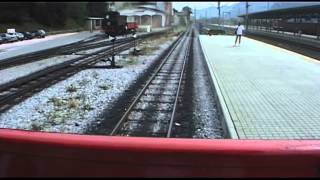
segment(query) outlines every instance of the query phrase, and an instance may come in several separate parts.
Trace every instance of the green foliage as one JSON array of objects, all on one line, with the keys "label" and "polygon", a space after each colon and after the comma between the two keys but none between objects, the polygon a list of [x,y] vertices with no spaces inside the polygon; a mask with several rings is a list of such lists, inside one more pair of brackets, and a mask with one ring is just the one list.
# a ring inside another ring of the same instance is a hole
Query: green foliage
[{"label": "green foliage", "polygon": [[[1,32],[8,28],[13,28],[8,25],[15,25],[12,27],[29,27],[28,24],[41,24],[36,28],[42,28],[44,27],[53,28],[69,26],[75,27],[76,24],[81,25],[85,25],[85,20],[87,16],[87,2],[0,2],[0,16]],[[29,31],[31,29],[23,29]],[[4,27],[5,24],[7,27]]]},{"label": "green foliage", "polygon": [[103,85],[99,85],[99,88],[103,90],[107,90],[111,88],[111,86],[107,84],[101,84]]},{"label": "green foliage", "polygon": [[104,17],[107,11],[108,5],[106,2],[88,2],[87,7],[88,16],[93,17]]},{"label": "green foliage", "polygon": [[184,16],[180,16],[179,19],[179,21],[180,25],[185,26],[186,26],[186,20]]},{"label": "green foliage", "polygon": [[71,84],[71,85],[67,87],[66,91],[70,93],[76,92],[77,91],[77,87],[75,85]]},{"label": "green foliage", "polygon": [[53,104],[55,107],[59,107],[63,105],[64,103],[62,99],[55,97],[53,97],[49,99],[48,102]]},{"label": "green foliage", "polygon": [[43,128],[44,127],[40,124],[36,123],[32,123],[31,126],[31,130],[34,131],[41,131]]}]

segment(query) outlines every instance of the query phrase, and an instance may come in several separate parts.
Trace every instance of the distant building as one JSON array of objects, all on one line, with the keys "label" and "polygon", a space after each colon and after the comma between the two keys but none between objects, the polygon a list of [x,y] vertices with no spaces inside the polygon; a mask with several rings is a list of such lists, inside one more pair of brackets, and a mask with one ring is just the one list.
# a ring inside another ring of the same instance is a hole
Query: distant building
[{"label": "distant building", "polygon": [[191,8],[187,7],[184,7],[181,12],[175,11],[174,14],[174,25],[188,25],[190,22],[190,14],[192,13]]},{"label": "distant building", "polygon": [[170,2],[136,2],[134,3],[133,3],[131,8],[120,10],[119,9],[120,14],[125,16],[132,17],[136,23],[140,26],[148,25],[152,27],[161,27],[170,26],[172,21],[172,3]]},{"label": "distant building", "polygon": [[99,17],[89,17],[87,18],[87,22],[88,30],[89,28],[90,32],[93,32],[93,30],[101,30],[102,26],[102,22],[103,18]]}]

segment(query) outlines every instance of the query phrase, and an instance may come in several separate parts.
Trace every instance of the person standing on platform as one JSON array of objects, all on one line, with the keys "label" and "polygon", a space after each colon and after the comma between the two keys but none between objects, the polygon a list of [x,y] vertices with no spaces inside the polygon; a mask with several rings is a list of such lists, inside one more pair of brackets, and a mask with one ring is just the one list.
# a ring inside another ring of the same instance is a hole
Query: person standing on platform
[{"label": "person standing on platform", "polygon": [[238,39],[239,37],[239,45],[240,47],[241,37],[244,29],[243,25],[240,24],[242,23],[239,23],[235,31],[236,38],[235,42],[235,46],[234,44],[235,47]]}]

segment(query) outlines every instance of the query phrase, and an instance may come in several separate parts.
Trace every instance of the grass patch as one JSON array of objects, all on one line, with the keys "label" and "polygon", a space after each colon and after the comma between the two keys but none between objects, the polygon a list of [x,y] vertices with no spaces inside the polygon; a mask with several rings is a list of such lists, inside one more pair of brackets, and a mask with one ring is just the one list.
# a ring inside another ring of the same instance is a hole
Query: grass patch
[{"label": "grass patch", "polygon": [[73,109],[78,108],[80,105],[80,101],[77,99],[72,98],[72,100],[71,98],[68,102],[68,108]]},{"label": "grass patch", "polygon": [[130,55],[127,59],[124,60],[123,64],[126,65],[133,65],[137,64],[137,60],[135,56]]},{"label": "grass patch", "polygon": [[66,90],[67,92],[72,93],[77,91],[77,87],[76,86],[72,84],[73,85],[68,86]]},{"label": "grass patch", "polygon": [[99,74],[98,73],[94,71],[92,74],[93,78],[98,79],[99,78]]},{"label": "grass patch", "polygon": [[58,107],[62,106],[64,103],[62,99],[55,97],[53,97],[49,99],[48,102],[53,104],[53,106]]},{"label": "grass patch", "polygon": [[90,111],[94,109],[94,108],[89,105],[90,104],[86,104],[83,106],[83,110],[86,111]]},{"label": "grass patch", "polygon": [[107,90],[111,88],[111,86],[107,84],[101,84],[103,85],[99,85],[99,88],[103,90]]},{"label": "grass patch", "polygon": [[34,131],[41,131],[43,128],[44,127],[40,124],[36,123],[32,123],[31,126],[31,130]]},{"label": "grass patch", "polygon": [[79,84],[80,86],[84,86],[88,84],[90,81],[91,80],[85,79],[84,79],[80,81]]},{"label": "grass patch", "polygon": [[152,46],[150,47],[146,46],[141,49],[142,53],[148,55],[152,54],[152,52],[153,52],[160,49],[160,47],[158,46]]}]

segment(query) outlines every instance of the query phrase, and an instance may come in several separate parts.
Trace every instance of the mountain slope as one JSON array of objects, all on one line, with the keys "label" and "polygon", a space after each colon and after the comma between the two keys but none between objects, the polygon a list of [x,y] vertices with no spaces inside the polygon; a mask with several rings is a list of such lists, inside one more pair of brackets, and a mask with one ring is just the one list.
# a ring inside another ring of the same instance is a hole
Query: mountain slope
[{"label": "mountain slope", "polygon": [[[264,11],[276,9],[289,8],[304,6],[316,5],[320,5],[320,2],[268,2],[249,2],[250,7],[249,8],[249,13]],[[246,2],[241,2],[226,6],[222,6],[221,9],[220,14],[221,12],[221,17],[229,18],[233,18],[246,13]],[[197,19],[208,17],[206,18],[218,17],[218,10],[216,6],[210,6],[210,7],[203,9],[196,10],[196,13]],[[230,16],[229,14],[230,11]]]}]

